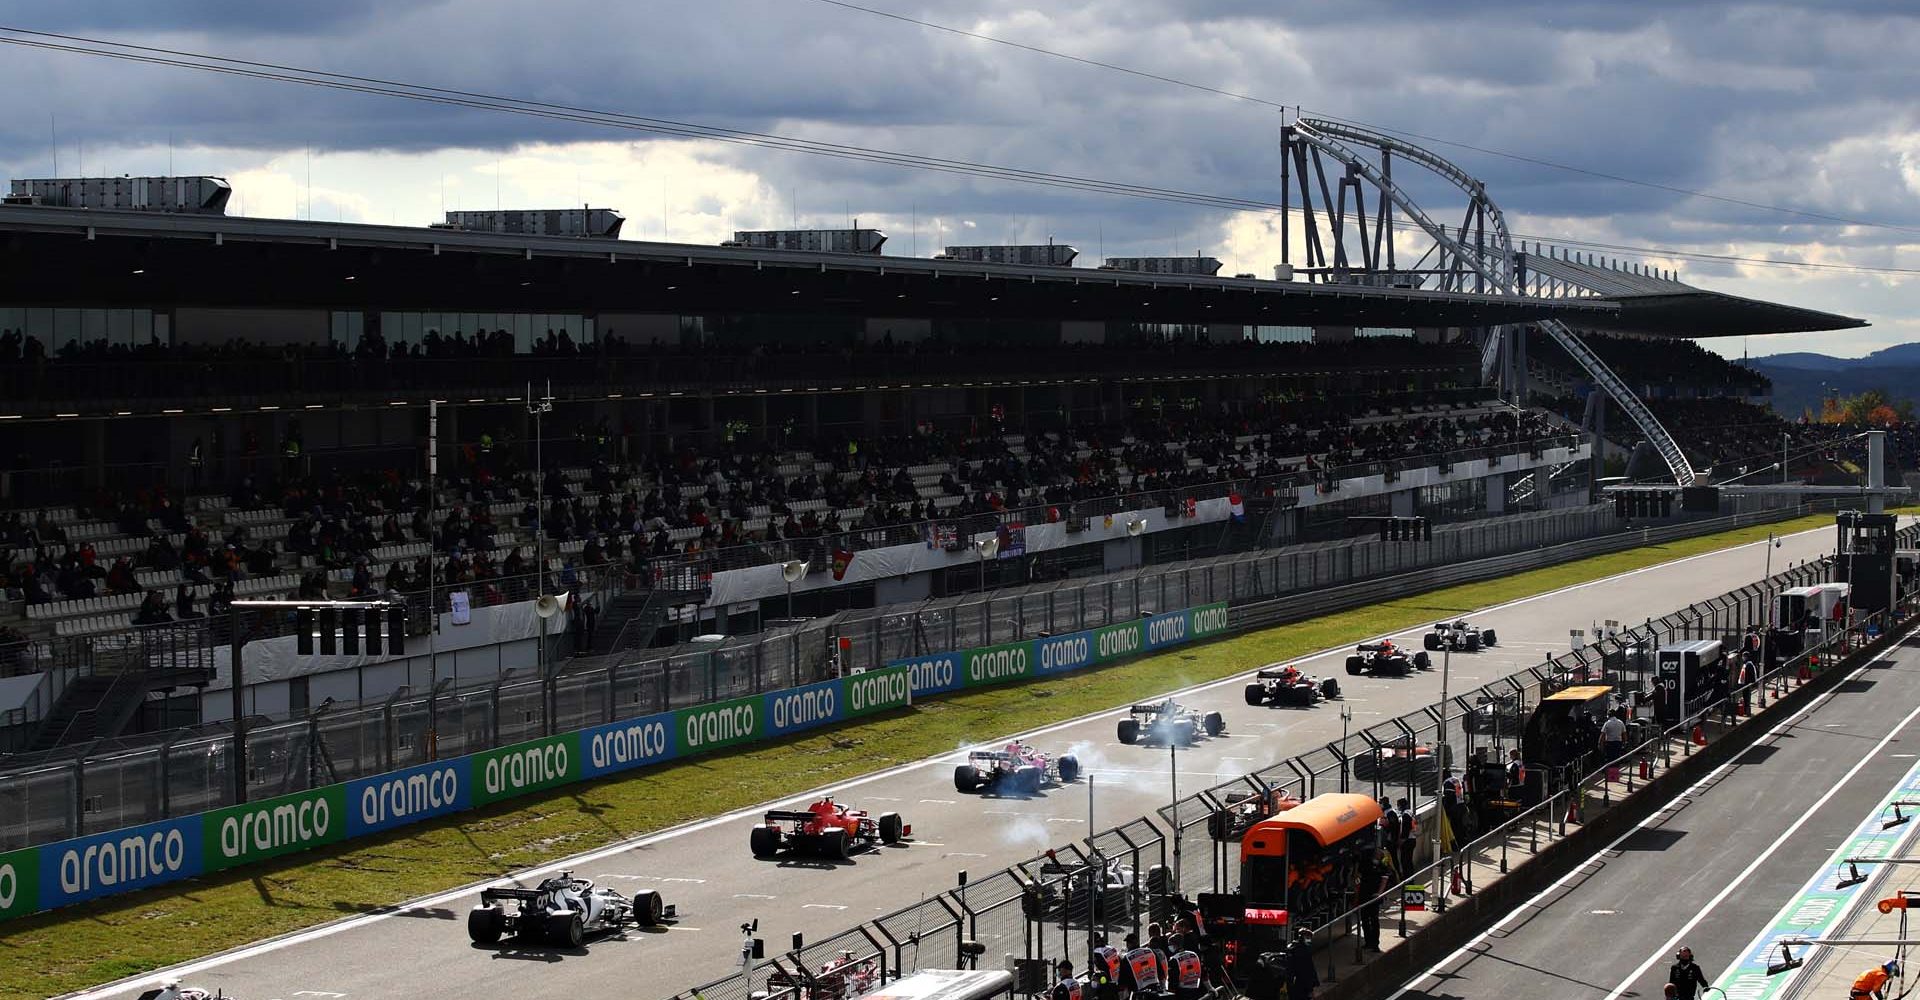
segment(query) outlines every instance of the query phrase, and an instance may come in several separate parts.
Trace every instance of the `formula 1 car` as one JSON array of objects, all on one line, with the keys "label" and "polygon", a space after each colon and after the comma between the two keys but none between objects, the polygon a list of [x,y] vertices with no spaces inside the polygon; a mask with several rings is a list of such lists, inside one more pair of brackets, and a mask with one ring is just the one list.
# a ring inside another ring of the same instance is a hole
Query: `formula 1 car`
[{"label": "formula 1 car", "polygon": [[[482,891],[480,904],[468,913],[468,934],[478,944],[493,944],[509,933],[522,941],[578,947],[587,934],[617,929],[626,922],[649,927],[675,915],[675,907],[664,905],[658,892],[643,890],[630,899],[614,890],[596,886],[590,880],[574,878],[570,871],[543,879],[537,887],[496,886]],[[502,904],[507,900],[517,904],[512,910]]]},{"label": "formula 1 car", "polygon": [[955,766],[954,783],[957,791],[992,793],[1004,792],[1035,793],[1046,787],[1073,782],[1080,774],[1080,765],[1073,755],[1064,755],[1054,758],[1018,741],[1012,741],[1002,750],[981,750],[970,752],[966,763]]},{"label": "formula 1 car", "polygon": [[1051,860],[1040,863],[1036,872],[1036,880],[1028,883],[1022,894],[1022,912],[1030,920],[1050,924],[1066,923],[1070,926],[1105,927],[1128,919],[1139,910],[1145,892],[1134,866],[1115,861],[1102,864],[1069,864]]},{"label": "formula 1 car", "polygon": [[750,848],[756,858],[772,857],[783,850],[810,854],[836,860],[847,860],[855,849],[877,849],[880,844],[895,844],[911,833],[911,827],[903,824],[897,813],[888,812],[875,817],[863,810],[855,810],[826,796],[803,811],[768,811],[762,825],[754,826],[750,835]]},{"label": "formula 1 car", "polygon": [[1209,816],[1207,826],[1210,837],[1217,842],[1237,842],[1258,822],[1300,805],[1299,799],[1282,789],[1275,789],[1264,793],[1248,792],[1228,792],[1223,799],[1224,805]]},{"label": "formula 1 car", "polygon": [[1460,652],[1477,652],[1483,647],[1497,646],[1497,637],[1494,630],[1473,628],[1465,619],[1451,623],[1445,622],[1436,623],[1433,628],[1424,638],[1425,649],[1429,651],[1450,650]]},{"label": "formula 1 car", "polygon": [[1431,661],[1423,650],[1410,655],[1390,640],[1384,640],[1379,643],[1364,643],[1357,646],[1357,654],[1347,657],[1345,665],[1349,676],[1367,675],[1378,676],[1405,676],[1415,670],[1431,670]]},{"label": "formula 1 car", "polygon": [[1309,676],[1292,666],[1262,668],[1257,671],[1255,681],[1246,685],[1244,693],[1246,703],[1252,707],[1265,704],[1309,707],[1324,699],[1330,700],[1340,698],[1339,683],[1333,678],[1320,679]]},{"label": "formula 1 car", "polygon": [[778,963],[768,975],[768,986],[792,991],[790,995],[804,997],[808,1000],[849,1000],[871,993],[879,984],[880,970],[876,957],[857,959],[853,950],[842,950],[835,958],[823,964],[819,972],[809,975],[803,972],[797,975]]},{"label": "formula 1 car", "polygon": [[1473,709],[1465,714],[1462,721],[1465,729],[1468,733],[1507,736],[1521,735],[1529,714],[1524,710],[1518,695],[1491,696],[1481,695]]},{"label": "formula 1 car", "polygon": [[218,1000],[223,995],[191,987],[183,987],[179,982],[169,982],[160,987],[143,992],[136,1000]]},{"label": "formula 1 car", "polygon": [[1129,717],[1118,722],[1117,733],[1120,742],[1129,745],[1144,743],[1191,745],[1203,734],[1208,737],[1217,736],[1225,730],[1224,719],[1219,712],[1198,713],[1169,699],[1157,703],[1132,705]]},{"label": "formula 1 car", "polygon": [[1451,765],[1450,748],[1442,745],[1437,756],[1434,747],[1423,745],[1409,746],[1404,738],[1360,752],[1351,761],[1353,775],[1356,780],[1372,782],[1389,787],[1413,784],[1430,793],[1438,791],[1442,768]]}]

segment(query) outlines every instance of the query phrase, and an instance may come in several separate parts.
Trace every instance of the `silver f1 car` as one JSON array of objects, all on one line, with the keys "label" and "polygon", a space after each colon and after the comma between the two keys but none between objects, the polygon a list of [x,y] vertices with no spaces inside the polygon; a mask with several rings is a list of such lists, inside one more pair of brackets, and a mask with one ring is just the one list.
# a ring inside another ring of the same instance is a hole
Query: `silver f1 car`
[{"label": "silver f1 car", "polygon": [[1483,648],[1497,645],[1497,636],[1493,629],[1477,629],[1464,620],[1450,622],[1438,622],[1424,638],[1424,648],[1429,651],[1448,650],[1462,652],[1476,652]]},{"label": "silver f1 car", "polygon": [[1118,742],[1129,745],[1140,743],[1191,745],[1202,736],[1214,737],[1225,731],[1224,719],[1219,712],[1200,713],[1181,705],[1171,698],[1161,702],[1131,705],[1128,718],[1119,721],[1117,729]]},{"label": "silver f1 car", "polygon": [[468,914],[469,937],[478,944],[495,944],[504,935],[515,935],[520,941],[579,947],[587,934],[617,929],[626,923],[649,927],[675,915],[675,907],[663,904],[659,892],[643,890],[630,899],[614,890],[596,886],[590,880],[574,878],[569,871],[543,879],[535,889],[499,885],[482,891],[480,904]]},{"label": "silver f1 car", "polygon": [[955,767],[954,782],[957,791],[991,793],[1035,793],[1046,787],[1074,782],[1080,774],[1080,765],[1073,755],[1052,757],[1018,741],[1012,741],[1003,750],[977,750],[969,753],[967,761]]}]

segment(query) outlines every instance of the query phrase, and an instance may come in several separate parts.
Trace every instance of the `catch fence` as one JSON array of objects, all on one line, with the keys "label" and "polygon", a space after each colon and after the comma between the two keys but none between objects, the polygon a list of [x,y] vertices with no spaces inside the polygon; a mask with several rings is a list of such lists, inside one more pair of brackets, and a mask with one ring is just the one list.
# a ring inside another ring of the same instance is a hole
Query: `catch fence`
[{"label": "catch fence", "polygon": [[[1218,602],[1231,602],[1233,630],[1257,628],[1471,579],[1487,578],[1602,552],[1785,518],[1817,508],[1807,505],[1623,532],[1608,505],[1553,510],[1435,528],[1432,541],[1389,543],[1354,539],[1172,564],[947,600],[848,612],[752,637],[595,657],[553,659],[545,677],[500,669],[479,684],[457,687],[452,680],[399,690],[376,702],[324,705],[289,721],[253,720],[247,732],[248,800],[267,798],[585,727],[794,687],[922,653],[958,650],[1131,621],[1153,613]],[[232,733],[225,723],[173,731],[160,743],[106,741],[45,762],[0,757],[11,772],[0,777],[0,851],[187,815],[232,803]],[[616,580],[593,578],[590,585],[612,589]]]},{"label": "catch fence", "polygon": [[[1081,968],[1097,933],[1116,943],[1153,922],[1171,923],[1175,898],[1233,891],[1239,878],[1236,845],[1209,832],[1220,815],[1247,801],[1289,796],[1304,800],[1328,791],[1360,791],[1381,800],[1405,797],[1418,813],[1435,809],[1443,768],[1486,757],[1498,762],[1519,745],[1523,723],[1542,697],[1572,685],[1605,680],[1630,702],[1653,692],[1657,648],[1674,642],[1705,638],[1738,641],[1748,627],[1767,628],[1780,590],[1825,582],[1832,567],[1826,557],[1646,622],[1597,637],[1594,642],[1427,708],[1347,734],[1337,741],[1187,796],[1150,817],[1143,817],[927,897],[904,909],[677,995],[673,1000],[747,1000],[818,973],[846,947],[880,979],[892,979],[925,968],[964,968],[1008,956],[1047,964],[1065,957]],[[1609,762],[1588,758],[1540,802],[1491,830],[1459,830],[1457,852],[1409,873],[1376,900],[1357,900],[1344,890],[1321,902],[1328,919],[1314,931],[1330,976],[1338,974],[1331,941],[1357,933],[1363,904],[1398,902],[1407,884],[1445,886],[1457,867],[1469,887],[1476,874],[1504,873],[1567,822],[1567,800],[1586,791]],[[1724,699],[1704,695],[1684,717],[1661,724],[1638,721],[1628,736],[1629,755],[1691,753],[1690,727],[1818,657],[1857,647],[1887,623],[1877,615],[1831,635]],[[1433,748],[1424,763],[1381,752],[1416,747]],[[1920,525],[1898,532],[1900,547],[1920,545]]]}]

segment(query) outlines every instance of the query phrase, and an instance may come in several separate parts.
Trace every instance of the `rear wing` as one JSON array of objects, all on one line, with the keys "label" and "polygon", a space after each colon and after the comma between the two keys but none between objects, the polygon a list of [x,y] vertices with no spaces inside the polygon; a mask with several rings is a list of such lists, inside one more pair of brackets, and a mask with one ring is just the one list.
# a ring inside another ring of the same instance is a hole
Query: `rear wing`
[{"label": "rear wing", "polygon": [[1262,668],[1256,672],[1256,677],[1260,679],[1277,679],[1286,675],[1286,668]]},{"label": "rear wing", "polygon": [[770,810],[765,815],[765,820],[769,822],[783,821],[788,822],[810,822],[817,818],[814,813],[803,811],[792,811]]},{"label": "rear wing", "polygon": [[509,899],[524,902],[532,902],[537,900],[542,894],[539,890],[516,887],[492,887],[481,891],[481,899],[484,904],[490,904],[498,900]]},{"label": "rear wing", "polygon": [[1169,702],[1146,704],[1135,704],[1130,707],[1130,712],[1135,715],[1146,714],[1159,714],[1170,711],[1174,706]]},{"label": "rear wing", "polygon": [[1383,651],[1386,647],[1381,643],[1362,643],[1357,646],[1358,651],[1365,652],[1376,652]]},{"label": "rear wing", "polygon": [[969,760],[990,760],[998,762],[1008,762],[1014,760],[1013,755],[1003,751],[982,751],[969,752]]}]

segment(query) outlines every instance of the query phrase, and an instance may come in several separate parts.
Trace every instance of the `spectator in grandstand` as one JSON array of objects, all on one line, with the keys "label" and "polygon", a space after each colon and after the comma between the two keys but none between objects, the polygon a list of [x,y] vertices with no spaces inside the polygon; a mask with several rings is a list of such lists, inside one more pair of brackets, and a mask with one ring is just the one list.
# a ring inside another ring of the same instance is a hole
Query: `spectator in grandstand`
[{"label": "spectator in grandstand", "polygon": [[181,621],[188,621],[198,619],[205,616],[195,610],[195,595],[192,587],[185,582],[177,586],[175,601],[175,608],[174,617]]},{"label": "spectator in grandstand", "polygon": [[131,564],[126,557],[119,557],[113,563],[105,579],[105,585],[109,594],[118,595],[137,593],[141,588],[135,577]]},{"label": "spectator in grandstand", "polygon": [[134,625],[151,625],[169,622],[173,620],[166,607],[166,602],[159,591],[148,591],[133,620]]}]

